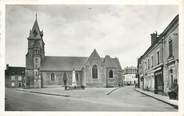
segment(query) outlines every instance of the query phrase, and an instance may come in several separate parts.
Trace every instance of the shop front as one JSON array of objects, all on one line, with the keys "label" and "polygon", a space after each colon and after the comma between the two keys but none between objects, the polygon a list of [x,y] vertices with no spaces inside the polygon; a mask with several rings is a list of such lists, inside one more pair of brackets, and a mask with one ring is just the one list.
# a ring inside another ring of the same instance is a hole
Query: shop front
[{"label": "shop front", "polygon": [[163,94],[164,90],[164,85],[163,74],[163,70],[161,67],[160,70],[155,71],[154,75],[155,79],[155,89],[154,90],[155,94]]}]

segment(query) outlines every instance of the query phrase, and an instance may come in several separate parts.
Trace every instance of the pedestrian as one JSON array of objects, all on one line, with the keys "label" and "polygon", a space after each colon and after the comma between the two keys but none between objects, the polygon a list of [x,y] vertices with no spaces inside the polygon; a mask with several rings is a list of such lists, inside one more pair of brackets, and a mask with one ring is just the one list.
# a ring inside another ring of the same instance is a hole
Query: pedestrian
[{"label": "pedestrian", "polygon": [[65,90],[67,90],[67,79],[68,81],[66,73],[64,71],[63,79]]}]

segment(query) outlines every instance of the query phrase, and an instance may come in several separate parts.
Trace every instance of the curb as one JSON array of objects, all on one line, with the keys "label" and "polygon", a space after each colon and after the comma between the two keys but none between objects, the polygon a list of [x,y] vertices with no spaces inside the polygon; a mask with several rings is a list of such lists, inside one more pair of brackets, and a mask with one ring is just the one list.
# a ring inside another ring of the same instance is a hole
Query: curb
[{"label": "curb", "polygon": [[153,98],[160,101],[170,105],[177,109],[178,109],[178,105],[173,104],[158,98],[145,93],[145,92],[140,91],[135,88],[135,90],[145,95]]},{"label": "curb", "polygon": [[105,94],[108,95],[109,95],[116,90],[120,88],[115,88],[110,91]]},{"label": "curb", "polygon": [[42,92],[32,91],[20,90],[16,90],[18,91],[22,91],[27,92],[40,94],[51,95],[57,96],[68,97],[72,97],[70,95],[66,95],[58,94],[50,93]]}]

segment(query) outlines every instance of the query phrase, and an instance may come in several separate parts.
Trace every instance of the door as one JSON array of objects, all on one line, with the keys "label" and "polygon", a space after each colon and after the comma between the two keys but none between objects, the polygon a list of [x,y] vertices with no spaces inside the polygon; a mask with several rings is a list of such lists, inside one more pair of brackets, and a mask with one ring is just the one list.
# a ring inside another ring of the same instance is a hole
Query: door
[{"label": "door", "polygon": [[157,94],[161,93],[162,94],[164,90],[163,76],[163,75],[162,71],[159,71],[155,73],[155,93]]},{"label": "door", "polygon": [[22,87],[22,83],[20,82],[19,81],[18,87]]}]

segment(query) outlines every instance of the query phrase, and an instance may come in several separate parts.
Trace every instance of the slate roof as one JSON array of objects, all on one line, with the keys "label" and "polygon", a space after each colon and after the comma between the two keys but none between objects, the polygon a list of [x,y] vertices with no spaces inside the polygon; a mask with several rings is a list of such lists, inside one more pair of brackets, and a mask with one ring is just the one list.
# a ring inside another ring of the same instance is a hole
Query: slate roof
[{"label": "slate roof", "polygon": [[25,75],[25,67],[20,67],[8,66],[6,70],[5,71],[5,75]]},{"label": "slate roof", "polygon": [[[30,32],[30,37],[29,35],[28,39],[34,39],[32,38],[36,39],[40,39],[43,33],[43,32],[40,31],[39,26],[37,20],[38,19],[36,19],[32,28]],[[36,38],[34,35],[34,31],[36,34]]]},{"label": "slate roof", "polygon": [[118,68],[120,70],[122,70],[119,60],[116,58],[111,58],[112,62],[112,66]]},{"label": "slate roof", "polygon": [[111,58],[107,60],[105,58],[104,61],[105,67],[118,68],[120,71],[122,69],[118,59],[116,58]]},{"label": "slate roof", "polygon": [[40,30],[39,27],[37,19],[36,19],[33,25],[32,30],[36,29],[37,27],[39,31]]},{"label": "slate roof", "polygon": [[172,27],[178,23],[179,19],[179,15],[176,15],[174,18],[164,30],[157,38],[156,42],[151,45],[140,58],[139,60],[141,60],[144,56],[148,55],[146,54],[150,52],[152,48],[155,48],[153,47],[160,42],[158,41],[162,41],[161,40],[167,33],[171,28]]},{"label": "slate roof", "polygon": [[45,61],[44,66],[43,64],[40,68],[41,71],[72,71],[73,69],[77,70],[81,70],[82,66],[86,61],[89,58],[87,57],[72,57],[64,56],[60,57],[56,56],[57,57],[53,56],[45,56]]},{"label": "slate roof", "polygon": [[[45,62],[40,68],[41,71],[72,71],[73,69],[77,70],[81,70],[82,66],[87,62],[88,58],[89,57],[72,57],[64,56],[60,57],[56,56],[45,56]],[[109,67],[119,68],[117,69],[121,70],[121,67],[118,59],[116,58],[110,58],[110,63],[107,63],[109,64],[104,66]],[[101,60],[102,60],[104,64],[105,63],[104,60],[105,62],[104,58],[101,58]]]},{"label": "slate roof", "polygon": [[116,58],[112,58],[108,55],[106,55],[104,59],[104,63],[105,67],[118,68],[120,70],[122,70],[119,60]]}]

